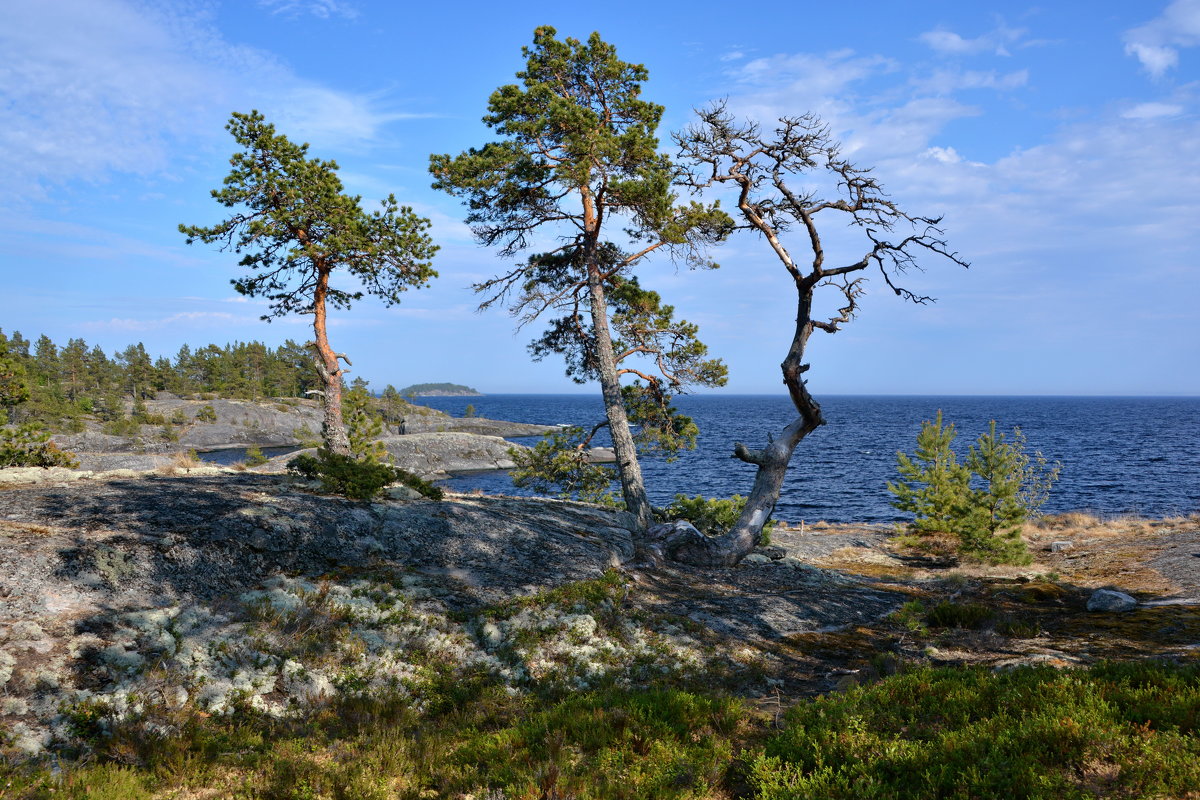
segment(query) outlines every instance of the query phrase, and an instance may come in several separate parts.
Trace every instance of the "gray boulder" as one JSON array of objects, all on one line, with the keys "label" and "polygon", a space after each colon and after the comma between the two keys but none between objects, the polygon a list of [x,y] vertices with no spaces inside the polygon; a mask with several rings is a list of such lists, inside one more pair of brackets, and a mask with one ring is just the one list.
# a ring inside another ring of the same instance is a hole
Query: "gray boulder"
[{"label": "gray boulder", "polygon": [[1118,591],[1106,589],[1100,589],[1093,593],[1087,603],[1087,610],[1095,612],[1124,612],[1132,610],[1137,607],[1138,601],[1130,595]]}]

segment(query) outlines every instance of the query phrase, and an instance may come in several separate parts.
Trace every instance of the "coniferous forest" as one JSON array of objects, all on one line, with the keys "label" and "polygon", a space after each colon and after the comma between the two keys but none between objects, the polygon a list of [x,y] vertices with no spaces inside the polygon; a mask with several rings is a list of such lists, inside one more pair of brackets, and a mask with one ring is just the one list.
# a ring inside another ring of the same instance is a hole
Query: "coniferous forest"
[{"label": "coniferous forest", "polygon": [[234,398],[297,397],[320,384],[309,351],[291,339],[274,348],[257,341],[207,345],[194,350],[185,343],[173,358],[151,356],[140,341],[108,356],[99,346],[90,345],[82,338],[72,338],[62,345],[41,334],[33,343],[18,331],[8,334],[0,331],[0,346],[23,372],[30,399],[8,409],[9,423],[35,423],[54,432],[82,431],[85,415],[109,421],[124,417],[123,398],[146,399],[163,390],[180,395],[211,394]]}]

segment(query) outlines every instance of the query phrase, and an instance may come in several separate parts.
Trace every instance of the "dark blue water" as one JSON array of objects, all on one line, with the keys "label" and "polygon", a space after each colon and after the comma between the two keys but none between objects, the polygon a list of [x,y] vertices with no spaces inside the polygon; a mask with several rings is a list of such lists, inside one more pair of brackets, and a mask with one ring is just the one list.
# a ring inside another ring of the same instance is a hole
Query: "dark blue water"
[{"label": "dark blue water", "polygon": [[[1076,510],[1157,517],[1200,512],[1200,398],[933,397],[833,396],[820,398],[828,424],[803,440],[795,452],[776,515],[787,521],[892,521],[900,518],[890,504],[885,482],[895,477],[895,451],[912,451],[920,424],[942,408],[946,422],[955,422],[959,435],[955,444],[961,455],[994,418],[1002,431],[1020,425],[1031,449],[1063,464],[1062,476],[1043,510],[1049,513]],[[736,440],[758,448],[795,417],[787,397],[719,395],[677,397],[676,407],[696,420],[701,432],[698,448],[670,463],[644,457],[643,469],[652,502],[663,505],[677,493],[715,497],[749,493],[756,469],[729,456]],[[481,397],[420,398],[425,404],[460,417],[469,403],[479,416],[525,422],[591,425],[603,417],[599,395],[490,395]],[[517,493],[505,473],[485,473],[453,478],[446,486],[458,491],[480,488],[489,493]]]}]

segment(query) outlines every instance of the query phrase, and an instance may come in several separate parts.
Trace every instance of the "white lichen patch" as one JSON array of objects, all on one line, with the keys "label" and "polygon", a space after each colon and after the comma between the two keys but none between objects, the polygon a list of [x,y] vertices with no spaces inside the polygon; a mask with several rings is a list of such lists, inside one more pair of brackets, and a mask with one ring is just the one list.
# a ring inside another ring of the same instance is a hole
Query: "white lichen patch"
[{"label": "white lichen patch", "polygon": [[588,689],[604,683],[627,686],[670,673],[683,677],[697,674],[705,665],[705,655],[699,643],[672,626],[613,612],[612,600],[605,600],[592,609],[578,603],[566,609],[556,603],[528,605],[507,617],[496,615],[478,625],[479,637],[486,647],[510,665],[505,675],[518,684],[536,684],[566,689]]},{"label": "white lichen patch", "polygon": [[[511,607],[464,619],[450,614],[417,577],[406,576],[399,580],[355,579],[323,582],[281,576],[240,597],[240,606],[220,612],[200,606],[145,609],[108,617],[101,633],[85,633],[70,639],[53,672],[63,683],[41,682],[25,706],[10,702],[6,714],[27,707],[30,718],[20,735],[20,753],[27,754],[72,736],[71,720],[83,713],[104,728],[120,722],[151,728],[162,723],[163,711],[190,705],[209,714],[255,713],[277,717],[299,714],[339,696],[408,697],[416,709],[424,708],[426,694],[457,674],[489,673],[515,693],[538,688],[573,690],[608,684],[631,685],[670,674],[695,675],[705,666],[702,647],[676,627],[625,612],[609,597],[586,603],[530,597]],[[0,650],[0,685],[9,680],[16,659]],[[81,662],[89,664],[87,690],[76,683]]]}]

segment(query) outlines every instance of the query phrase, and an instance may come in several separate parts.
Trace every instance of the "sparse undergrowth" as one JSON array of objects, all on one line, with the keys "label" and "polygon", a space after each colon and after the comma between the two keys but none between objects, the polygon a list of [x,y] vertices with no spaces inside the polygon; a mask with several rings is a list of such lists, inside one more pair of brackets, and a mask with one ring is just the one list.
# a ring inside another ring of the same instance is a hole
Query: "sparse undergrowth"
[{"label": "sparse undergrowth", "polygon": [[119,730],[95,736],[98,758],[49,767],[0,767],[0,797],[126,800],[210,796],[267,800],[407,798],[815,798],[1011,797],[1016,798],[1195,797],[1200,781],[1200,666],[1147,662],[1098,665],[1086,671],[1028,667],[1002,673],[979,668],[919,668],[869,685],[795,704],[774,731],[770,719],[719,690],[608,688],[554,697],[512,692],[484,676],[441,675],[421,705],[402,695],[370,698],[345,696],[300,718],[274,719],[251,712],[216,717],[181,708],[161,736],[122,737]]},{"label": "sparse undergrowth", "polygon": [[444,493],[442,489],[405,470],[370,459],[358,459],[319,448],[316,456],[302,454],[289,461],[287,468],[290,473],[311,479],[320,481],[325,491],[358,500],[369,500],[381,494],[384,488],[393,483],[400,483],[416,491],[427,498],[439,501],[443,499]]}]

